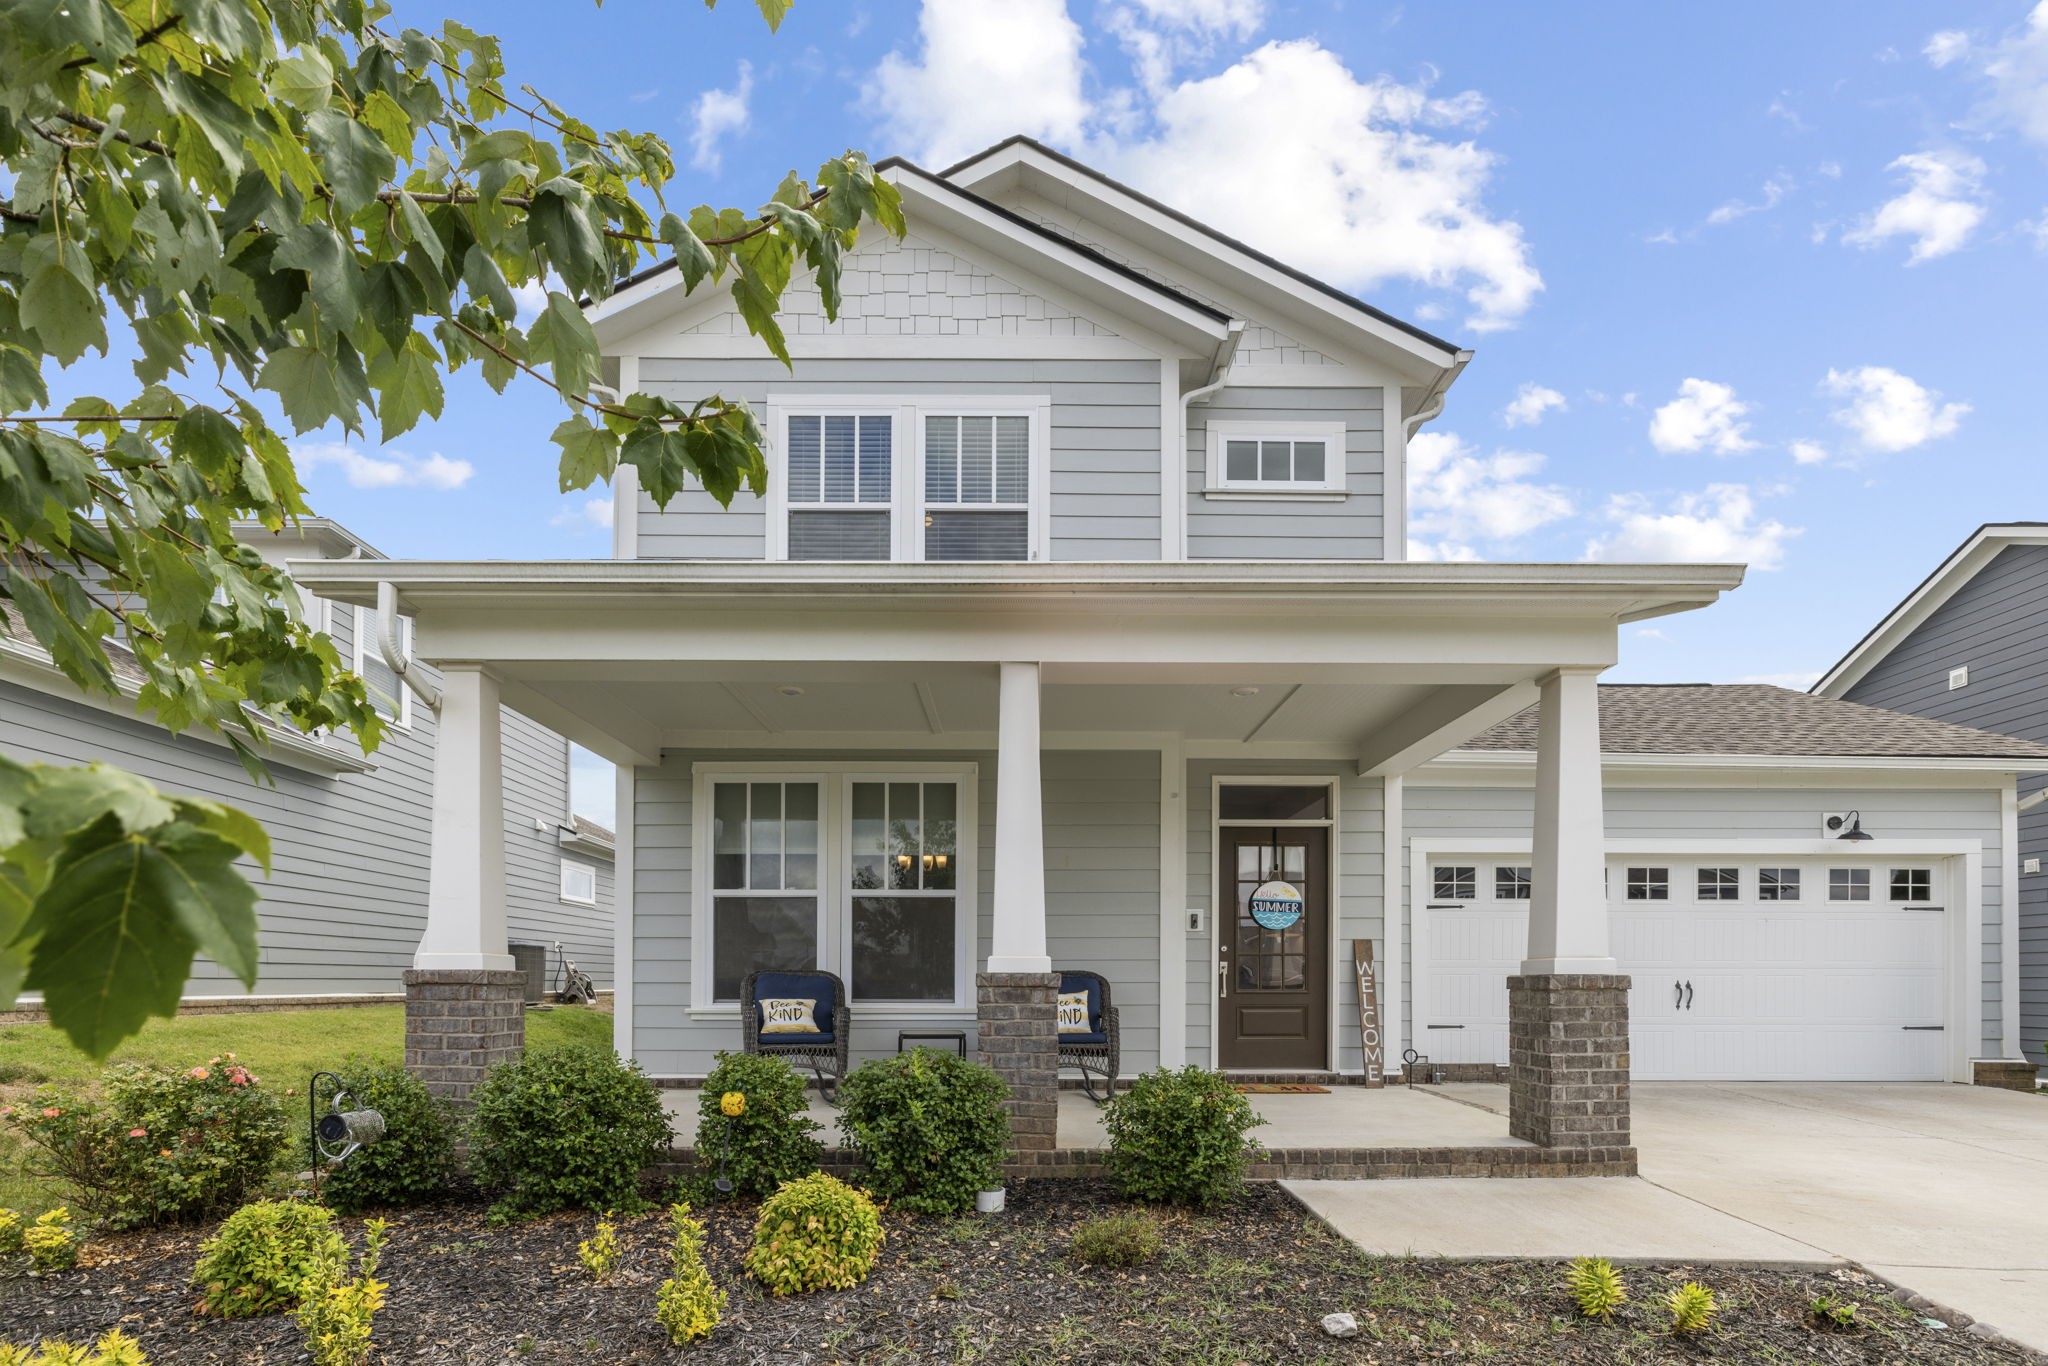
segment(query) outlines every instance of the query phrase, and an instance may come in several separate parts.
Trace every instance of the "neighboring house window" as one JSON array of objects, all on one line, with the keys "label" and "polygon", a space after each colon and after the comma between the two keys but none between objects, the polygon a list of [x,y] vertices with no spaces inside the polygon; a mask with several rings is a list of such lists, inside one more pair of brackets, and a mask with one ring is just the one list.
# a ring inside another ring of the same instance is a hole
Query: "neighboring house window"
[{"label": "neighboring house window", "polygon": [[591,865],[571,860],[562,860],[560,867],[560,897],[561,901],[595,906],[597,900],[597,870]]},{"label": "neighboring house window", "polygon": [[1890,873],[1890,900],[1897,902],[1926,902],[1932,899],[1931,871],[1927,869],[1892,869]]},{"label": "neighboring house window", "polygon": [[924,416],[924,558],[928,561],[1021,561],[1031,559],[1031,419],[1025,415],[933,415]]},{"label": "neighboring house window", "polygon": [[1626,875],[1626,899],[1630,901],[1656,900],[1661,901],[1669,899],[1669,869],[1662,867],[1630,867]]},{"label": "neighboring house window", "polygon": [[1532,870],[1529,866],[1497,866],[1494,871],[1495,895],[1496,900],[1531,900]]},{"label": "neighboring house window", "polygon": [[1287,422],[1258,423],[1217,420],[1208,424],[1208,492],[1212,494],[1249,493],[1342,495],[1345,489],[1344,452],[1345,429],[1341,423]]},{"label": "neighboring house window", "polygon": [[795,414],[787,417],[787,558],[794,560],[889,560],[894,542],[893,418],[886,414]]},{"label": "neighboring house window", "polygon": [[1870,897],[1870,870],[1866,868],[1830,868],[1829,873],[1829,901],[1868,901]]},{"label": "neighboring house window", "polygon": [[1433,875],[1433,895],[1437,900],[1456,901],[1470,900],[1476,897],[1476,866],[1436,866]]},{"label": "neighboring house window", "polygon": [[850,997],[867,1001],[952,1001],[956,997],[958,840],[957,787],[953,781],[855,782],[850,787],[849,927]]},{"label": "neighboring house window", "polygon": [[744,977],[757,970],[808,969],[818,965],[820,786],[817,782],[768,782],[719,782],[713,786],[711,847],[713,999],[737,1002]]},{"label": "neighboring house window", "polygon": [[1739,870],[1735,868],[1719,867],[1697,869],[1697,901],[1730,901],[1738,899],[1740,887]]},{"label": "neighboring house window", "polygon": [[[358,606],[355,618],[354,669],[364,680],[369,701],[378,714],[400,726],[410,726],[410,693],[397,674],[386,662],[379,641],[379,619],[376,609]],[[413,622],[401,615],[398,625],[398,641],[401,658],[410,661],[413,647]]]},{"label": "neighboring house window", "polygon": [[1795,901],[1800,900],[1801,870],[1796,868],[1760,868],[1758,872],[1758,896],[1760,901]]}]

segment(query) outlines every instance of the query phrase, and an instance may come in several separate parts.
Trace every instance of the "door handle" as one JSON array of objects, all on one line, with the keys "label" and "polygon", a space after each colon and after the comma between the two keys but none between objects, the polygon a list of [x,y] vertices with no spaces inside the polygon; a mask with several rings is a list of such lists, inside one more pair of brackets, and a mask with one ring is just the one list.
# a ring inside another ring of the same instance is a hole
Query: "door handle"
[{"label": "door handle", "polygon": [[1689,980],[1684,983],[1685,1007],[1688,1011],[1692,1008],[1693,988]]},{"label": "door handle", "polygon": [[1220,957],[1217,965],[1218,979],[1218,993],[1219,999],[1226,998],[1228,994],[1229,966],[1227,959]]}]

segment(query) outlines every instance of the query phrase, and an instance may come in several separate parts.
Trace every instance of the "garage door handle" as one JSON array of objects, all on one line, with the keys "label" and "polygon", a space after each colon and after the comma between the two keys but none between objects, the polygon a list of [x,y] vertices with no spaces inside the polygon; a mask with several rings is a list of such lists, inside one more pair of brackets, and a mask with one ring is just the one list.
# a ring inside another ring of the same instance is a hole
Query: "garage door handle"
[{"label": "garage door handle", "polygon": [[1684,996],[1682,983],[1674,980],[1674,1010],[1682,1009]]},{"label": "garage door handle", "polygon": [[1424,1027],[1434,1030],[1463,1030],[1466,1026],[1462,1024],[1429,1024]]},{"label": "garage door handle", "polygon": [[1689,980],[1684,984],[1685,1005],[1685,1009],[1689,1011],[1692,1007],[1693,989],[1692,985]]},{"label": "garage door handle", "polygon": [[1903,1026],[1902,1029],[1906,1031],[1928,1031],[1939,1032],[1945,1030],[1945,1025],[1922,1025],[1918,1026]]}]

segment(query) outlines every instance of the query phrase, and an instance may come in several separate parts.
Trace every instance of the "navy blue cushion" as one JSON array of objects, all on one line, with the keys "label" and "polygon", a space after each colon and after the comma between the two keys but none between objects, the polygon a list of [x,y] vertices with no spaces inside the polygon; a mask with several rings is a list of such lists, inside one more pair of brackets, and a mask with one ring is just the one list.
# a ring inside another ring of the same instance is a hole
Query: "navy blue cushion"
[{"label": "navy blue cushion", "polygon": [[1093,1028],[1087,1033],[1064,1032],[1057,1035],[1061,1047],[1074,1044],[1103,1044],[1108,1041],[1103,1026],[1100,982],[1092,975],[1062,974],[1059,989],[1061,995],[1085,990],[1088,995],[1088,1019]]},{"label": "navy blue cushion", "polygon": [[754,992],[757,1030],[761,1023],[760,1002],[769,999],[814,998],[813,1021],[818,1031],[818,1035],[796,1034],[759,1035],[763,1044],[788,1044],[832,1041],[834,1015],[837,1004],[835,987],[832,978],[814,973],[792,972],[762,972],[755,977]]}]

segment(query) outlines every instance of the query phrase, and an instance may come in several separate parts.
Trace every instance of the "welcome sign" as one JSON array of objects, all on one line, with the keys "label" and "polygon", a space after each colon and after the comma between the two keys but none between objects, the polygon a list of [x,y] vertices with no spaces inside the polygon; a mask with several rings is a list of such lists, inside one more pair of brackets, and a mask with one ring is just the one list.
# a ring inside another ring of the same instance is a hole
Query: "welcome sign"
[{"label": "welcome sign", "polygon": [[1354,970],[1356,979],[1364,1084],[1369,1087],[1384,1086],[1382,1039],[1372,942],[1368,939],[1354,940]]},{"label": "welcome sign", "polygon": [[1257,924],[1267,930],[1283,930],[1293,927],[1303,917],[1304,899],[1300,890],[1289,882],[1274,880],[1262,884],[1254,890],[1249,900],[1249,913]]}]

